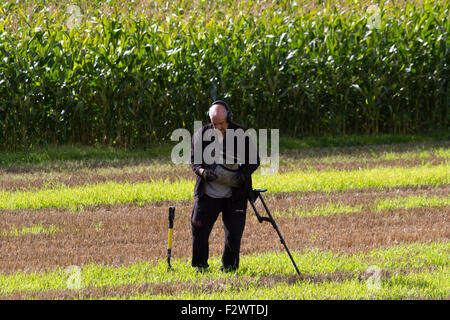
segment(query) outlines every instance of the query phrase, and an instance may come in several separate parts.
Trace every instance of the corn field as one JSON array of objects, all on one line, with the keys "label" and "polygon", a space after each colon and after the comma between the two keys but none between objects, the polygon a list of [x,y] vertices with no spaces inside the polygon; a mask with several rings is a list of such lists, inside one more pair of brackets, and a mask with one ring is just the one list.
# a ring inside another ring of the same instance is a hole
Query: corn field
[{"label": "corn field", "polygon": [[448,130],[449,82],[449,2],[444,0],[415,2],[299,1],[244,1],[232,0],[213,4],[209,1],[82,1],[66,2],[37,1],[31,2],[6,0],[0,9],[0,148],[8,150],[29,149],[35,145],[76,143],[121,146],[127,148],[144,147],[156,142],[169,140],[172,130],[182,127],[192,128],[194,120],[206,120],[205,114],[213,98],[224,98],[232,105],[235,120],[245,126],[255,128],[281,128],[281,134],[296,136],[303,135],[393,134],[421,132],[433,129]]}]

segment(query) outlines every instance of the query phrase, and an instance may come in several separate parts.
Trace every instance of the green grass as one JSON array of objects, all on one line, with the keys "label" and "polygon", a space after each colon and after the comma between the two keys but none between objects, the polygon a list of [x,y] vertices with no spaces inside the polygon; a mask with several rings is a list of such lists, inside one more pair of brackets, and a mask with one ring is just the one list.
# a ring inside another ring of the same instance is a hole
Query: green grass
[{"label": "green grass", "polygon": [[[8,183],[10,181],[26,181],[31,184],[35,181],[44,181],[45,188],[51,188],[51,184],[72,174],[90,174],[95,170],[94,176],[107,178],[142,173],[160,175],[164,173],[169,174],[175,170],[179,170],[187,176],[195,177],[187,165],[175,166],[167,156],[152,158],[151,153],[137,150],[128,152],[123,150],[91,147],[67,147],[56,148],[51,152],[47,154],[41,149],[42,153],[31,154],[23,160],[28,162],[13,162],[21,157],[17,152],[14,157],[2,155],[4,163],[11,163],[5,166],[0,165],[0,182]],[[450,159],[450,149],[442,146],[417,145],[405,146],[407,150],[397,150],[399,145],[384,145],[380,147],[371,147],[353,150],[334,148],[321,149],[318,154],[316,149],[301,149],[299,154],[284,153],[280,152],[280,172],[299,170],[300,167],[313,169],[313,165],[353,163],[357,163],[363,168],[372,161],[387,160],[420,159],[423,165],[431,158]],[[166,145],[165,147],[161,146],[161,150],[170,147]]]},{"label": "green grass", "polygon": [[[33,166],[51,163],[59,163],[71,161],[75,161],[87,163],[98,161],[106,162],[110,161],[127,160],[153,160],[157,158],[164,158],[169,162],[171,151],[176,143],[172,142],[165,142],[158,144],[154,144],[146,148],[136,148],[130,149],[109,147],[100,145],[91,146],[78,144],[72,145],[59,145],[35,146],[25,151],[2,151],[0,155],[0,168],[16,167],[21,166]],[[312,137],[296,137],[280,136],[279,143],[279,150],[282,151],[296,149],[307,149],[319,147],[342,147],[376,145],[393,145],[401,143],[409,143],[432,142],[446,141],[450,138],[447,133],[443,132],[439,134],[425,135],[380,135],[372,136],[364,135],[344,136],[332,137],[334,136]],[[450,158],[449,151],[447,148],[431,149],[431,151],[423,150],[427,156],[431,156],[430,152],[435,153],[436,157]],[[382,158],[387,160],[409,158],[409,154],[403,156],[400,154],[387,152]],[[416,157],[415,152],[412,156]]]},{"label": "green grass", "polygon": [[437,133],[423,134],[412,134],[408,135],[404,134],[392,135],[387,134],[367,135],[326,136],[312,137],[313,136],[298,138],[285,136],[280,138],[280,150],[285,150],[306,148],[319,147],[346,147],[357,146],[393,144],[408,143],[430,142],[437,141],[444,141],[450,138],[448,132],[435,132]]},{"label": "green grass", "polygon": [[9,151],[2,152],[0,159],[0,166],[5,168],[13,166],[24,165],[34,165],[54,162],[77,161],[88,162],[100,161],[135,160],[141,160],[154,159],[160,157],[170,157],[171,150],[175,143],[162,143],[160,144],[155,144],[146,149],[140,149],[128,150],[124,148],[116,148],[103,146],[73,145],[69,145],[55,146],[51,145],[31,148],[30,150],[13,152]]},{"label": "green grass", "polygon": [[[181,180],[170,183],[166,181],[159,180],[148,182],[132,184],[128,183],[122,184],[114,182],[109,182],[75,187],[57,186],[53,188],[33,191],[0,192],[0,209],[9,210],[19,209],[60,208],[68,208],[72,210],[76,210],[85,206],[106,204],[125,203],[133,203],[142,204],[146,202],[170,200],[174,202],[192,199],[194,180]],[[271,192],[306,191],[326,191],[374,187],[379,188],[410,185],[437,185],[450,183],[449,164],[442,164],[434,166],[422,166],[406,168],[399,167],[391,168],[378,168],[347,171],[331,170],[321,171],[289,172],[284,174],[264,175],[255,175],[253,184],[254,188],[266,188]]]},{"label": "green grass", "polygon": [[64,186],[54,187],[56,188],[34,191],[0,192],[0,208],[9,210],[14,209],[66,208],[73,210],[81,210],[84,206],[89,206],[105,204],[128,203],[135,203],[140,205],[145,202],[154,201],[171,200],[175,202],[182,200],[190,199],[194,185],[192,181],[187,181],[183,180],[178,182],[170,183],[161,180],[147,183],[141,183],[133,184],[127,183],[123,184],[112,182],[69,188]]},{"label": "green grass", "polygon": [[[449,206],[450,196],[443,197],[439,196],[435,196],[431,197],[427,196],[421,196],[412,195],[400,197],[375,200],[373,204],[368,205],[367,208],[372,209],[378,212],[388,210],[427,207],[442,207]],[[295,216],[301,217],[318,216],[324,216],[340,214],[345,214],[358,213],[363,209],[364,205],[357,205],[353,206],[349,205],[344,205],[340,203],[331,202],[310,208],[291,207],[284,210],[275,209],[272,213],[274,217]]]},{"label": "green grass", "polygon": [[416,196],[412,195],[407,197],[399,197],[391,199],[378,200],[375,206],[377,211],[397,209],[400,208],[414,208],[421,207],[440,206],[438,207],[445,206],[449,205],[450,196],[444,197],[435,196],[431,197],[423,196]]},{"label": "green grass", "polygon": [[[279,284],[271,288],[256,286],[252,288],[243,287],[236,291],[220,291],[205,295],[182,292],[172,296],[155,296],[143,295],[124,298],[149,298],[160,299],[165,298],[222,299],[247,298],[262,299],[279,299],[330,297],[343,299],[352,297],[357,298],[367,298],[367,283],[358,279],[358,275],[366,271],[372,266],[392,272],[405,268],[417,270],[405,275],[394,275],[386,281],[383,280],[380,292],[372,292],[373,298],[406,298],[411,297],[448,298],[450,288],[449,265],[450,243],[435,242],[427,244],[416,243],[369,251],[369,254],[360,253],[354,254],[336,253],[328,251],[311,250],[291,252],[301,272],[307,274],[323,274],[340,271],[349,272],[355,276],[347,281],[339,282],[309,283],[303,280],[294,285]],[[113,287],[126,284],[159,283],[173,282],[178,283],[192,283],[196,286],[201,286],[204,281],[210,279],[250,279],[250,284],[255,283],[262,276],[293,275],[295,271],[285,252],[266,252],[258,254],[243,256],[240,269],[236,273],[224,274],[219,271],[220,257],[210,257],[210,271],[198,276],[187,260],[173,258],[173,271],[167,273],[167,263],[163,260],[148,262],[144,261],[126,266],[117,267],[92,264],[80,267],[79,277],[82,288],[91,287]],[[62,290],[67,288],[70,275],[69,268],[59,268],[42,272],[18,272],[6,275],[0,273],[0,294],[6,295],[16,291]],[[408,296],[405,287],[412,291],[412,296]],[[253,289],[257,295],[250,294]],[[347,292],[354,292],[350,297]],[[430,267],[434,270],[426,272]],[[421,286],[416,285],[421,280]],[[329,292],[329,288],[336,288]]]},{"label": "green grass", "polygon": [[[371,162],[405,160],[420,160],[424,165],[429,159],[436,158],[450,160],[450,149],[446,147],[434,147],[417,145],[412,148],[408,148],[407,150],[397,151],[393,149],[399,146],[391,147],[384,145],[381,147],[369,146],[367,149],[353,150],[329,148],[327,151],[314,149],[313,150],[303,149],[299,152],[294,154],[287,152],[280,152],[279,162],[280,168],[285,171],[298,170],[299,167],[312,167],[312,165],[358,163],[360,167],[365,167],[366,164]],[[378,166],[382,166],[381,162]]]},{"label": "green grass", "polygon": [[433,157],[448,159],[450,158],[450,148],[432,148],[429,150],[417,150],[413,152],[407,152],[403,153],[395,152],[387,152],[379,156],[378,159],[383,160],[390,160],[413,159],[415,158],[424,160]]},{"label": "green grass", "polygon": [[340,203],[335,203],[329,202],[329,203],[311,208],[306,209],[302,208],[291,207],[286,210],[281,210],[275,209],[273,212],[273,216],[277,217],[290,216],[306,217],[313,216],[325,216],[337,214],[345,214],[356,213],[362,210],[362,205],[358,206],[351,206],[343,205]]},{"label": "green grass", "polygon": [[371,187],[378,188],[411,185],[417,185],[430,184],[432,185],[445,184],[450,182],[449,164],[442,164],[434,166],[400,167],[378,168],[356,170],[344,171],[340,170],[304,171],[289,172],[284,174],[267,176],[255,176],[253,184],[255,188],[266,188],[271,192],[302,191],[324,191],[365,188]]},{"label": "green grass", "polygon": [[61,232],[61,231],[58,227],[53,225],[49,225],[48,227],[42,225],[42,223],[38,223],[40,224],[31,224],[31,226],[27,227],[23,227],[19,230],[15,225],[10,228],[6,230],[0,230],[0,236],[5,237],[10,236],[17,237],[25,235],[34,235],[45,234],[51,236],[55,234],[57,232]]},{"label": "green grass", "polygon": [[433,272],[425,272],[413,273],[405,275],[395,275],[387,280],[382,280],[379,288],[375,287],[369,287],[366,282],[354,279],[340,281],[311,282],[298,282],[292,285],[282,282],[272,287],[261,287],[256,284],[250,284],[242,288],[238,288],[230,285],[217,292],[207,293],[195,293],[187,291],[174,295],[153,295],[149,293],[127,296],[117,296],[109,299],[130,299],[137,300],[142,299],[147,300],[154,299],[181,300],[179,299],[197,300],[216,299],[214,300],[227,299],[231,299],[244,300],[248,299],[257,300],[314,300],[333,299],[333,300],[356,299],[448,299],[449,295],[450,285],[448,274],[450,270],[445,267]]}]

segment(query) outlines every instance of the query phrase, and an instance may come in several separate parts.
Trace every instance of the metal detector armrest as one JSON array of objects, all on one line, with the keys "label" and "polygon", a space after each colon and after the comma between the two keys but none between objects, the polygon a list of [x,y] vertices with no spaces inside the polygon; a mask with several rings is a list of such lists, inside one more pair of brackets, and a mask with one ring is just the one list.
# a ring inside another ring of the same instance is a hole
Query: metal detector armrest
[{"label": "metal detector armrest", "polygon": [[258,221],[260,223],[264,222],[264,221],[273,223],[273,219],[270,217],[261,216],[254,205],[255,201],[259,198],[261,198],[261,197],[260,193],[265,192],[268,190],[266,189],[254,189],[251,195],[252,196],[249,196],[250,203],[253,208]]},{"label": "metal detector armrest", "polygon": [[262,193],[267,191],[267,189],[255,189],[254,191],[258,193]]},{"label": "metal detector armrest", "polygon": [[[253,204],[260,196],[260,194],[267,191],[267,189],[254,189],[248,193],[247,197],[251,204],[253,205]],[[259,216],[258,213],[257,216]]]}]

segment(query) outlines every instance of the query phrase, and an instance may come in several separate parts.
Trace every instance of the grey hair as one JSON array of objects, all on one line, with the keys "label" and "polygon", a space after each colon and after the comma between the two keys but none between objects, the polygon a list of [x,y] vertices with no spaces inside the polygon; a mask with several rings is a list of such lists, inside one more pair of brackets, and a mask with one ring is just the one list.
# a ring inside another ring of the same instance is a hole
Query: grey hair
[{"label": "grey hair", "polygon": [[227,107],[220,103],[217,103],[213,105],[209,108],[209,116],[211,117],[219,112],[218,107],[219,106],[221,107],[223,111],[223,114],[226,118],[227,112]]}]

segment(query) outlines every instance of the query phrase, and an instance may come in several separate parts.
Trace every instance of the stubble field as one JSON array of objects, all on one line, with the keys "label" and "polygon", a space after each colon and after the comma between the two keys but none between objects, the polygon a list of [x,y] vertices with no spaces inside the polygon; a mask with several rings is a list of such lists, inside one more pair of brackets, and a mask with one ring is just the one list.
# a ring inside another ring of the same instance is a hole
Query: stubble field
[{"label": "stubble field", "polygon": [[[281,151],[279,173],[265,177],[258,172],[254,176],[254,188],[268,188],[264,197],[294,257],[302,275],[297,275],[273,228],[267,223],[259,224],[249,204],[242,245],[240,269],[235,273],[223,273],[219,271],[221,253],[223,249],[223,232],[219,216],[210,238],[210,271],[199,275],[190,267],[191,245],[190,221],[194,175],[186,165],[173,165],[169,159],[139,160],[91,160],[53,161],[36,164],[4,166],[0,169],[0,297],[4,299],[373,299],[450,299],[449,241],[450,237],[449,210],[450,171],[448,163],[450,143],[446,141],[357,147],[315,148]],[[172,255],[173,270],[168,273],[166,264],[167,244],[168,208],[171,204],[176,206]]]}]

